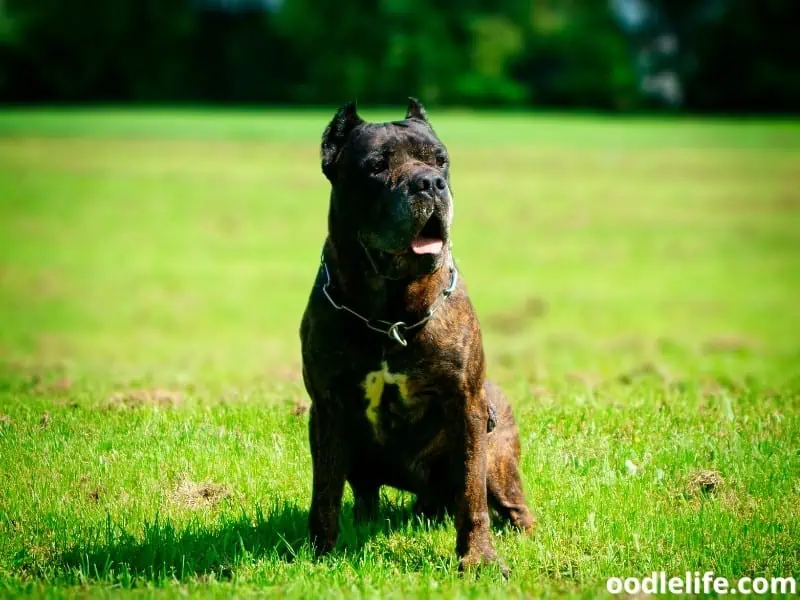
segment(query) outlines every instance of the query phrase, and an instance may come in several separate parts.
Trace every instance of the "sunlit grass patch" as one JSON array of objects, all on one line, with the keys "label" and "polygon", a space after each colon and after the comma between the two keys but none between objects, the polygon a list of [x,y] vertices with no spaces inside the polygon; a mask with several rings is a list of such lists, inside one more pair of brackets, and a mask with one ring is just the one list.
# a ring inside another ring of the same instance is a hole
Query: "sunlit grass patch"
[{"label": "sunlit grass patch", "polygon": [[297,327],[318,262],[325,226],[328,184],[319,171],[318,139],[329,115],[321,112],[241,113],[66,111],[5,111],[0,123],[0,593],[42,595],[185,594],[309,597],[593,597],[604,592],[607,577],[713,570],[728,578],[800,574],[800,412],[800,196],[795,186],[800,132],[795,122],[662,120],[451,113],[430,116],[451,152],[456,208],[454,251],[482,322],[490,375],[506,389],[520,424],[524,485],[539,524],[531,538],[495,527],[496,547],[513,571],[508,583],[492,569],[475,578],[458,576],[452,518],[436,524],[413,517],[411,495],[384,488],[378,520],[357,526],[352,519],[352,497],[346,492],[339,543],[330,557],[314,559],[305,537],[311,477]]}]

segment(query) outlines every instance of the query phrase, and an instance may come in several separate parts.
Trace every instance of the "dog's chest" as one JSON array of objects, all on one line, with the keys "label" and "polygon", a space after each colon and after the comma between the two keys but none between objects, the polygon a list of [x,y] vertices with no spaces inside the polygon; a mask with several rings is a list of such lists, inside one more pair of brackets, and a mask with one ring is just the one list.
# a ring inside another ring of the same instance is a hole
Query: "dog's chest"
[{"label": "dog's chest", "polygon": [[418,385],[407,373],[392,370],[385,360],[377,370],[367,372],[361,384],[366,402],[364,412],[366,418],[369,422],[376,440],[381,442],[400,434],[424,417],[427,399],[417,393]]}]

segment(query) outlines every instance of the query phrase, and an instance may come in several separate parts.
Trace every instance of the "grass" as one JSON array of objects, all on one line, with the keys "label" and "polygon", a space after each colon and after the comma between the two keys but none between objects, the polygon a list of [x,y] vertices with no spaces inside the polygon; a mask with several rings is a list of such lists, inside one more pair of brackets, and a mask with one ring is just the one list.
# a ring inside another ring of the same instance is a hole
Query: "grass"
[{"label": "grass", "polygon": [[[482,321],[491,376],[507,389],[520,425],[526,490],[541,525],[530,539],[496,528],[496,546],[514,571],[506,584],[490,569],[477,578],[457,575],[453,524],[418,523],[410,514],[411,496],[385,489],[378,523],[354,527],[351,495],[346,494],[339,545],[331,556],[315,561],[305,539],[311,480],[297,328],[316,267],[326,224],[327,184],[319,169],[317,143],[329,112],[281,112],[4,110],[0,118],[0,594],[63,596],[229,594],[293,597],[591,597],[605,593],[606,577],[712,570],[729,578],[800,574],[800,126],[795,122],[624,119],[433,112],[434,125],[451,150],[456,203],[455,252]],[[364,111],[370,118],[397,117],[399,111]]]}]

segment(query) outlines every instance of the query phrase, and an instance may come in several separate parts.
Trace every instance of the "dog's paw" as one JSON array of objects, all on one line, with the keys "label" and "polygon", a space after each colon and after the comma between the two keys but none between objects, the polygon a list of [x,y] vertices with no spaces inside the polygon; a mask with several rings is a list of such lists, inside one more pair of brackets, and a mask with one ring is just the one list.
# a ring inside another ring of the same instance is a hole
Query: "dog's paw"
[{"label": "dog's paw", "polygon": [[532,535],[537,526],[537,519],[526,507],[525,509],[512,516],[511,521],[514,527],[521,532],[527,535]]},{"label": "dog's paw", "polygon": [[487,549],[476,549],[467,553],[466,555],[462,556],[459,562],[459,573],[472,572],[476,572],[487,568],[497,568],[505,580],[510,576],[510,570],[506,564],[491,547]]}]

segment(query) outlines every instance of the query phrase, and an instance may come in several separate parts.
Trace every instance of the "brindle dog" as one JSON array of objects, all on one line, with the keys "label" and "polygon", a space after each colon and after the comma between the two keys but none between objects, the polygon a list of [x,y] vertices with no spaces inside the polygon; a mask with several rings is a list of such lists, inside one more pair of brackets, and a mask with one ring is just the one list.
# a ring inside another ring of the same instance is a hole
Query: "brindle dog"
[{"label": "brindle dog", "polygon": [[519,469],[520,445],[511,409],[498,387],[486,381],[484,353],[478,321],[450,252],[450,229],[453,215],[448,152],[431,127],[421,104],[412,97],[405,120],[380,124],[364,122],[352,102],[340,108],[322,135],[322,170],[332,184],[326,239],[320,268],[300,327],[304,381],[311,400],[309,431],[313,468],[313,488],[309,520],[310,537],[319,554],[331,550],[335,544],[344,484],[348,481],[354,494],[356,519],[377,514],[380,486],[389,485],[417,494],[416,511],[434,517],[450,511],[455,514],[457,533],[456,549],[462,567],[498,560],[491,541],[489,507],[523,531],[531,530],[535,521],[525,502]]}]

